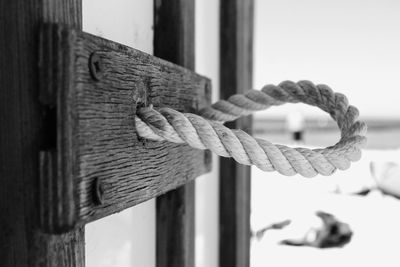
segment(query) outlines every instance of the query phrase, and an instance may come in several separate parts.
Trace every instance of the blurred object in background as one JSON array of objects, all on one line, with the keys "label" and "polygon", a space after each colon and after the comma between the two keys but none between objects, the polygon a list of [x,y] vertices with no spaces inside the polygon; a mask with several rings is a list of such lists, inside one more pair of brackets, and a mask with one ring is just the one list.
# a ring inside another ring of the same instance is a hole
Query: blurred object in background
[{"label": "blurred object in background", "polygon": [[257,240],[261,240],[263,237],[266,231],[271,230],[279,230],[284,228],[290,224],[291,222],[292,221],[288,219],[280,222],[273,223],[253,233],[253,238],[254,236]]},{"label": "blurred object in background", "polygon": [[374,179],[376,183],[376,188],[383,192],[382,193],[393,196],[400,199],[400,168],[399,164],[390,161],[382,162],[376,160],[370,162],[370,168],[371,174]]},{"label": "blurred object in background", "polygon": [[325,248],[342,247],[350,242],[353,232],[348,224],[340,221],[333,215],[329,213],[321,211],[318,211],[309,216],[303,213],[301,217],[288,219],[282,221],[276,222],[256,231],[253,235],[259,242],[263,238],[267,231],[274,230],[281,230],[281,237],[278,241],[278,244],[296,246],[306,246],[318,248]]},{"label": "blurred object in background", "polygon": [[291,139],[296,143],[303,143],[304,135],[304,118],[301,112],[297,110],[290,112],[286,117],[286,126],[291,135]]},{"label": "blurred object in background", "polygon": [[350,242],[353,233],[348,224],[340,221],[333,215],[322,211],[317,211],[315,215],[321,219],[321,223],[318,227],[310,226],[309,228],[301,238],[291,238],[281,241],[281,244],[287,245],[298,246],[309,246],[319,248],[325,248],[342,247]]}]

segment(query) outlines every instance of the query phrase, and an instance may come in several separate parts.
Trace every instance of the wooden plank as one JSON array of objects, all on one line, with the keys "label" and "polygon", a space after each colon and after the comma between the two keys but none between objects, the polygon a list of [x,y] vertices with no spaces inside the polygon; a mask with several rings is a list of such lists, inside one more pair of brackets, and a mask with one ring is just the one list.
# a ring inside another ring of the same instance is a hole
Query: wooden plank
[{"label": "wooden plank", "polygon": [[[250,234],[250,167],[237,164],[231,159],[221,158],[220,165],[220,266],[239,267],[249,266]],[[221,0],[220,13],[220,94],[222,99],[226,99],[231,95],[244,92],[246,90],[252,88],[252,65],[253,13],[254,5],[253,0]],[[230,128],[242,129],[251,134],[252,121],[251,117],[246,117],[226,125]]]},{"label": "wooden plank", "polygon": [[126,46],[82,32],[68,29],[55,25],[47,25],[42,31],[41,86],[41,101],[47,103],[55,103],[58,124],[57,133],[56,155],[44,154],[41,159],[42,178],[41,185],[54,190],[42,190],[50,193],[41,197],[41,220],[43,228],[50,232],[61,232],[122,210],[148,200],[186,183],[209,170],[209,162],[205,158],[206,152],[183,145],[145,140],[138,138],[134,122],[137,106],[153,104],[154,108],[169,107],[184,112],[195,112],[209,103],[208,89],[211,83],[208,79],[181,67]]},{"label": "wooden plank", "polygon": [[39,150],[48,144],[46,130],[52,128],[45,119],[48,113],[49,109],[40,105],[38,95],[38,33],[39,25],[44,22],[59,22],[72,27],[81,28],[81,0],[37,0],[33,1],[14,0],[10,1],[0,1],[0,121],[1,127],[0,150],[0,175],[1,179],[0,194],[0,234],[1,238],[0,247],[1,266],[7,267],[16,266],[84,266],[84,228],[79,228],[62,235],[50,235],[42,233],[39,229],[38,206]]},{"label": "wooden plank", "polygon": [[[193,182],[170,192],[157,198],[157,212],[156,267],[193,267],[195,258],[194,251],[195,219],[194,221],[195,205],[195,184]],[[195,61],[195,47],[194,43],[195,23],[194,0],[155,0],[154,54],[157,56],[185,67],[194,71]],[[206,160],[211,163],[209,151],[205,155]],[[206,93],[209,98],[210,90]]]}]

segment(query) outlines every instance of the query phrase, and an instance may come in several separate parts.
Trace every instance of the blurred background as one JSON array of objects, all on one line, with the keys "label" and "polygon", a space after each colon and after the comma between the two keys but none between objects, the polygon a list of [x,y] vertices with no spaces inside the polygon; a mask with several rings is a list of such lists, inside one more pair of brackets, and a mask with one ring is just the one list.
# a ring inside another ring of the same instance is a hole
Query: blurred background
[{"label": "blurred background", "polygon": [[[400,142],[400,95],[397,81],[400,70],[400,2],[392,0],[353,0],[349,1],[287,0],[255,0],[254,85],[257,90],[270,83],[276,84],[285,80],[310,80],[317,84],[321,83],[329,85],[334,91],[345,94],[351,104],[359,108],[362,120],[368,124],[368,144],[362,159],[345,172],[337,171],[333,176],[310,179],[299,177],[285,177],[275,173],[264,173],[256,168],[252,167],[252,215],[251,220],[253,231],[251,266],[398,266],[397,250],[397,240],[400,236],[400,203],[398,199],[400,192],[399,148]],[[274,142],[293,146],[322,147],[335,144],[339,139],[339,132],[334,121],[322,111],[302,104],[295,104],[271,108],[254,116],[254,135]],[[352,234],[350,243],[323,250],[313,245],[317,234],[327,226],[315,215],[318,210],[334,215],[336,222],[348,224]],[[279,244],[285,239],[300,242],[303,246],[290,246]],[[272,229],[278,224],[285,221],[289,224]]]}]

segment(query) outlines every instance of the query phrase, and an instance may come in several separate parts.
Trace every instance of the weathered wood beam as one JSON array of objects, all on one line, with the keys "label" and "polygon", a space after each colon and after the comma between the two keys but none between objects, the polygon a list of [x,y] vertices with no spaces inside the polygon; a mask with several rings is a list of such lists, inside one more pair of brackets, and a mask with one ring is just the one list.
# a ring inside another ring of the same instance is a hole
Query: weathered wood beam
[{"label": "weathered wood beam", "polygon": [[[195,184],[192,182],[157,198],[157,228],[156,267],[194,267],[195,257],[194,253],[195,249],[194,245],[195,241]],[[194,70],[195,62],[195,45],[194,41],[195,31],[195,4],[194,0],[155,0],[154,25],[154,55],[189,69]],[[205,154],[206,158],[211,162],[209,154]]]},{"label": "weathered wood beam", "polygon": [[[220,165],[220,262],[220,266],[239,267],[244,267],[249,266],[250,236],[250,188],[251,186],[250,167],[238,164],[234,160],[226,158],[221,158]],[[226,99],[231,95],[243,92],[252,88],[253,24],[253,13],[254,5],[253,0],[222,0],[220,4],[220,99]],[[251,134],[252,122],[251,117],[246,117],[227,124],[229,128],[242,129]]]},{"label": "weathered wood beam", "polygon": [[47,25],[42,31],[40,68],[41,86],[40,100],[54,108],[57,125],[55,141],[53,145],[43,150],[41,160],[41,185],[43,189],[41,197],[41,221],[45,230],[52,232],[61,232],[122,210],[153,198],[187,183],[196,177],[208,171],[210,167],[204,151],[193,149],[184,145],[138,139],[135,127],[134,119],[137,107],[152,104],[154,108],[169,107],[184,112],[195,112],[209,103],[210,80],[186,69],[129,47],[82,32],[54,25]]},{"label": "weathered wood beam", "polygon": [[78,228],[62,235],[51,235],[43,233],[39,228],[38,207],[39,185],[39,150],[48,144],[46,129],[51,128],[45,121],[49,110],[41,105],[38,94],[38,46],[39,26],[44,22],[56,22],[80,29],[82,24],[81,5],[81,0],[8,0],[0,2],[0,151],[0,265],[4,267],[59,266],[84,266],[84,228]]}]

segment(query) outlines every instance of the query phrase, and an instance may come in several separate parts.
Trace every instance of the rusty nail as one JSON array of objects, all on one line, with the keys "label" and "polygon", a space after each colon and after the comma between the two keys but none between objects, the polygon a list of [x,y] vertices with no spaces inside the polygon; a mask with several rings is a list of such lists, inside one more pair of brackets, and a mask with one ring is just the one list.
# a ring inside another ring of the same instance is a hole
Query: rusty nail
[{"label": "rusty nail", "polygon": [[89,62],[89,70],[91,75],[94,80],[99,81],[103,76],[103,74],[104,72],[102,63],[101,58],[96,52],[94,52],[90,55]]},{"label": "rusty nail", "polygon": [[93,188],[93,198],[94,202],[96,205],[100,205],[103,204],[104,200],[104,188],[103,184],[99,178],[95,178]]}]

